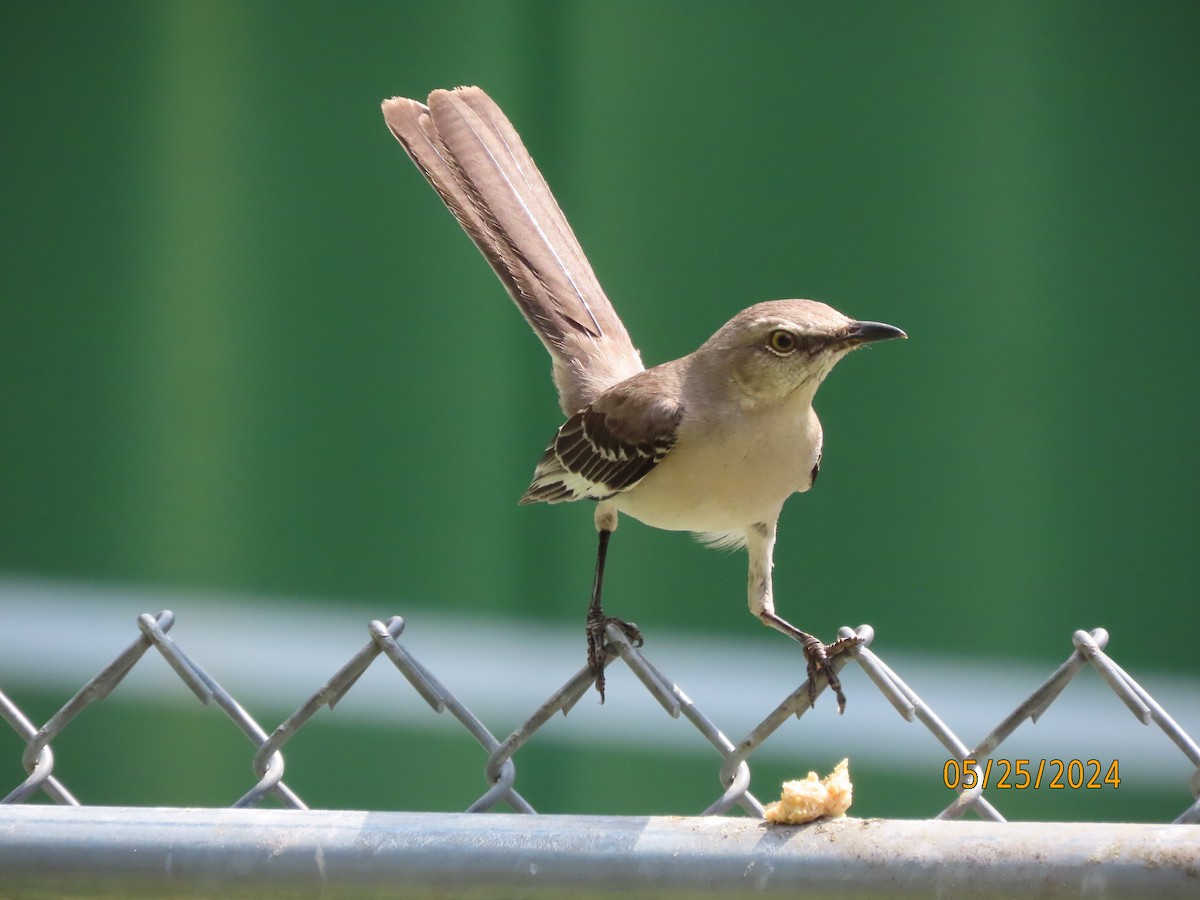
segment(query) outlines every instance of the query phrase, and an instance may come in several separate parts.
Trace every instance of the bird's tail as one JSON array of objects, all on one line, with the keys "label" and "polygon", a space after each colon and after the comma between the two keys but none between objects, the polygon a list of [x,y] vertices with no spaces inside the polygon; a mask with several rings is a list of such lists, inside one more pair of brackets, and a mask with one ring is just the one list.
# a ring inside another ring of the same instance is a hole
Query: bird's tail
[{"label": "bird's tail", "polygon": [[461,87],[451,91],[435,90],[426,103],[395,97],[381,104],[388,127],[485,257],[554,359],[554,377],[563,411],[569,415],[588,405],[601,391],[643,369],[640,358],[616,312],[608,300],[558,204],[511,123],[491,99],[478,87]]}]

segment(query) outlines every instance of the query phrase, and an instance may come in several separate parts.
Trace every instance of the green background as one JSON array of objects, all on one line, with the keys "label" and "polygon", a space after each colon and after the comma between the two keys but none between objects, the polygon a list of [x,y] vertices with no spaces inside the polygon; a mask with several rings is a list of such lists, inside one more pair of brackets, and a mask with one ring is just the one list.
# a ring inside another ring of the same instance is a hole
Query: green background
[{"label": "green background", "polygon": [[[1195,655],[1175,643],[1200,629],[1196,592],[1200,231],[1200,5],[1193,3],[571,3],[63,2],[3,5],[0,27],[0,570],[110,584],[290,597],[297,605],[344,597],[391,612],[430,607],[581,624],[595,547],[589,508],[515,505],[559,417],[546,357],[488,268],[382,125],[379,100],[463,83],[483,85],[509,114],[541,166],[648,365],[688,353],[739,309],[759,300],[798,295],[905,328],[911,340],[857,354],[838,368],[816,398],[827,436],[820,485],[785,508],[776,553],[776,596],[783,615],[827,638],[842,624],[872,623],[878,649],[1058,662],[1075,628],[1107,627],[1123,663],[1196,675]],[[627,520],[613,540],[607,583],[610,610],[656,629],[760,635],[745,609],[745,560]],[[350,784],[333,787],[317,772],[297,789],[321,806],[402,805]],[[627,811],[627,802],[550,793],[546,811]],[[94,789],[92,802],[179,802],[168,793]],[[542,766],[598,773],[610,763],[581,754]],[[461,798],[415,798],[412,807],[461,808],[476,795],[474,782]],[[929,814],[898,799],[881,814]],[[30,698],[46,715],[66,697]],[[651,758],[627,767],[665,778]]]}]

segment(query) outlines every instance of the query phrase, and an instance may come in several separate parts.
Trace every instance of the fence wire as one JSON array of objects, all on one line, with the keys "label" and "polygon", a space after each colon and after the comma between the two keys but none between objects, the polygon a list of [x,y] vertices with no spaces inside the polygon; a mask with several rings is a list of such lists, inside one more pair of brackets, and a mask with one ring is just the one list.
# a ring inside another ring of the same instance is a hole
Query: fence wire
[{"label": "fence wire", "polygon": [[[481,812],[504,807],[519,814],[537,812],[517,790],[516,756],[558,712],[566,714],[590,688],[594,677],[585,666],[559,688],[509,734],[499,739],[399,641],[406,625],[401,617],[370,621],[368,643],[269,734],[169,633],[176,622],[172,611],[138,616],[139,635],[39,728],[0,690],[0,713],[24,743],[21,762],[28,776],[1,800],[0,804],[19,805],[42,793],[61,806],[80,806],[79,801],[54,773],[53,745],[88,705],[108,696],[151,649],[158,652],[202,705],[218,707],[256,747],[250,766],[258,780],[234,803],[235,808],[257,807],[269,796],[288,809],[308,809],[301,797],[284,781],[286,745],[323,706],[334,708],[372,664],[386,659],[436,715],[450,714],[487,754],[484,771],[488,788],[466,811]],[[863,644],[833,661],[836,669],[857,664],[903,719],[921,724],[961,767],[957,796],[936,818],[950,821],[971,813],[984,821],[1005,822],[1001,812],[983,794],[997,750],[1027,719],[1035,723],[1079,672],[1091,666],[1142,726],[1152,724],[1187,757],[1194,769],[1189,786],[1193,797],[1200,798],[1200,747],[1145,689],[1104,652],[1109,636],[1103,629],[1074,632],[1072,654],[1027,698],[973,746],[962,740],[912,688],[869,648],[875,634],[869,626],[840,629],[839,637],[859,636]],[[667,716],[689,722],[720,756],[719,792],[701,815],[722,815],[738,808],[753,817],[763,817],[764,805],[751,791],[750,759],[787,720],[804,716],[812,704],[807,680],[786,697],[738,742],[731,741],[674,681],[656,667],[644,649],[633,646],[619,629],[610,625],[606,666],[618,662],[628,666]],[[1200,824],[1199,798],[1177,816],[1172,824]],[[826,686],[823,679],[816,686],[818,696]]]}]

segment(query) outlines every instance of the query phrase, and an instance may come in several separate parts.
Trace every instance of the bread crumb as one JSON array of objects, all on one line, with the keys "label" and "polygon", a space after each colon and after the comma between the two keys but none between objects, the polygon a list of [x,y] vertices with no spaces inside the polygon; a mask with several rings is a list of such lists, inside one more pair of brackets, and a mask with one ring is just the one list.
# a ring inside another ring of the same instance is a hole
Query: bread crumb
[{"label": "bread crumb", "polygon": [[848,759],[843,759],[824,780],[820,780],[815,772],[810,771],[805,779],[783,782],[781,799],[766,805],[764,817],[767,821],[778,824],[802,824],[824,817],[844,817],[852,802],[852,785],[848,772]]}]

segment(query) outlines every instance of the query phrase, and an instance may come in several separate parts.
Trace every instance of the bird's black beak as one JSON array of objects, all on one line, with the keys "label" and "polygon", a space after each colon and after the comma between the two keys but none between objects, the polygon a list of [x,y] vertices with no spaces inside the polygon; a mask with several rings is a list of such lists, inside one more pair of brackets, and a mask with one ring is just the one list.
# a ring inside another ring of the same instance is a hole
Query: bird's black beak
[{"label": "bird's black beak", "polygon": [[839,343],[847,344],[853,348],[864,344],[893,339],[906,339],[907,335],[904,331],[894,326],[878,322],[866,321],[857,321],[852,323],[845,333],[839,338]]}]

